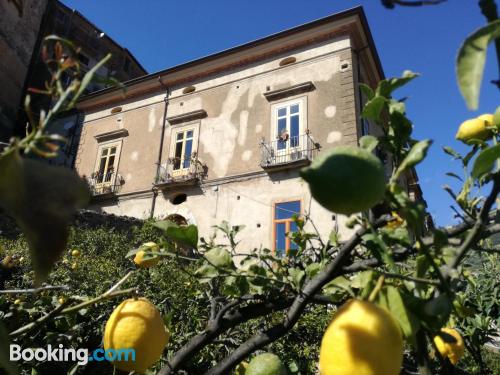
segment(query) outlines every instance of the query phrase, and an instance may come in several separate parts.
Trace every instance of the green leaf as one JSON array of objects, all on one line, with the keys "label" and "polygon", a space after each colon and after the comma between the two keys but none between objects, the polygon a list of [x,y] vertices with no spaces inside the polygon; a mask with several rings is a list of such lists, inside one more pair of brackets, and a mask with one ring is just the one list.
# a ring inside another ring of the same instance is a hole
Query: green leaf
[{"label": "green leaf", "polygon": [[410,317],[410,314],[405,305],[402,297],[400,293],[396,287],[392,286],[387,286],[386,289],[388,306],[389,310],[399,323],[400,326],[405,337],[413,341],[415,333],[418,329],[418,323],[416,319]]},{"label": "green leaf", "polygon": [[474,110],[478,109],[479,100],[479,96],[481,84],[487,52],[487,48],[490,42],[500,37],[500,20],[496,20],[477,30],[465,40],[461,47],[460,47],[456,63],[457,78],[459,87],[469,109]]},{"label": "green leaf", "polygon": [[399,101],[391,99],[389,105],[389,111],[391,114],[396,112],[402,115],[404,115],[406,111],[406,107],[404,102]]},{"label": "green leaf", "polygon": [[311,263],[306,267],[305,271],[308,278],[311,279],[322,269],[322,265],[319,263]]},{"label": "green leaf", "polygon": [[218,247],[209,250],[202,255],[208,260],[210,264],[216,267],[229,268],[234,266],[233,261],[231,255],[227,250],[223,248]]},{"label": "green leaf", "polygon": [[19,373],[16,364],[10,361],[10,341],[8,333],[5,328],[2,322],[0,320],[0,369],[4,369],[8,375],[16,375]]},{"label": "green leaf", "polygon": [[413,145],[409,152],[403,160],[399,166],[395,174],[396,178],[400,176],[402,172],[416,165],[422,161],[426,156],[428,150],[433,141],[430,140],[424,140],[420,141]]},{"label": "green leaf", "polygon": [[496,127],[498,129],[500,129],[500,106],[498,106],[494,114],[493,119],[493,123],[492,125]]},{"label": "green leaf", "polygon": [[359,85],[360,89],[362,92],[366,97],[369,100],[374,99],[372,98],[376,95],[375,94],[371,87],[363,83],[360,83]]},{"label": "green leaf", "polygon": [[407,70],[403,72],[401,79],[396,77],[380,81],[378,86],[376,90],[376,95],[379,95],[388,98],[392,95],[392,92],[401,87],[405,85],[415,78],[419,76],[419,74]]},{"label": "green leaf", "polygon": [[205,283],[209,282],[212,278],[217,277],[219,274],[217,270],[214,266],[208,264],[204,264],[199,268],[195,271],[195,275],[199,276],[199,277],[198,281],[201,283]]},{"label": "green leaf", "polygon": [[183,226],[185,225],[180,226],[173,222],[168,220],[161,221],[157,221],[152,225],[162,230],[167,238],[181,245],[188,246],[192,248],[197,248],[198,238],[198,231],[197,226],[193,225]]},{"label": "green leaf", "polygon": [[87,72],[83,78],[77,91],[68,106],[69,109],[74,106],[87,87],[93,79],[96,72],[110,60],[112,56],[111,54],[107,54],[106,56]]},{"label": "green leaf", "polygon": [[463,179],[459,176],[456,174],[452,172],[448,172],[444,175],[458,179],[459,181],[463,181]]},{"label": "green leaf", "polygon": [[227,296],[232,297],[238,297],[247,294],[249,290],[249,285],[246,277],[238,276],[230,276],[225,278],[224,283],[222,289],[222,293]]},{"label": "green leaf", "polygon": [[47,277],[53,265],[65,249],[69,232],[69,224],[77,210],[86,206],[89,199],[89,192],[86,184],[72,171],[66,168],[51,166],[43,162],[23,158],[15,151],[0,158],[0,204],[9,214],[15,218],[27,239],[35,272],[35,284],[40,285]]},{"label": "green leaf", "polygon": [[374,271],[368,270],[367,271],[363,271],[356,274],[352,280],[351,283],[351,287],[353,288],[360,289],[364,289],[373,280],[375,275]]},{"label": "green leaf", "polygon": [[474,162],[473,167],[471,174],[474,179],[479,179],[491,171],[494,165],[495,161],[500,158],[500,144],[488,148],[482,151],[477,157]]},{"label": "green leaf", "polygon": [[385,97],[379,96],[375,96],[375,97],[366,103],[363,109],[362,113],[362,117],[368,120],[376,121],[379,120],[380,114],[383,108],[387,101]]},{"label": "green leaf", "polygon": [[377,146],[379,142],[377,138],[373,136],[369,135],[365,135],[359,139],[359,143],[360,147],[370,152],[372,152]]},{"label": "green leaf", "polygon": [[448,146],[444,146],[446,147],[443,147],[444,152],[456,159],[461,159],[461,156],[452,148]]},{"label": "green leaf", "polygon": [[293,286],[298,290],[300,290],[302,286],[302,283],[306,274],[305,271],[297,268],[291,268],[287,270],[290,276],[290,282],[291,280]]}]

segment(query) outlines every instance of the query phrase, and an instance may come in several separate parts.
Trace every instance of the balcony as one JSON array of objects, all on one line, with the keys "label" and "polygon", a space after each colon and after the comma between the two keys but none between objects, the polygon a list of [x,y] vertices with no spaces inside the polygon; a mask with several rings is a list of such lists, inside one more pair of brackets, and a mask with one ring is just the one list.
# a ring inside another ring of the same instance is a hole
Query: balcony
[{"label": "balcony", "polygon": [[91,194],[93,198],[108,198],[117,194],[121,188],[122,184],[121,178],[115,171],[111,171],[104,174],[102,173],[94,172],[91,176],[87,181]]},{"label": "balcony", "polygon": [[154,185],[159,188],[163,188],[177,186],[185,186],[196,185],[202,178],[205,174],[205,168],[197,158],[197,155],[193,153],[190,158],[180,159],[182,158],[169,158],[166,164],[159,166],[158,173]]},{"label": "balcony", "polygon": [[276,140],[267,142],[263,139],[260,145],[261,147],[261,167],[264,169],[269,171],[286,169],[308,165],[313,160],[320,146],[313,141],[309,134],[305,134],[293,137],[289,137],[285,133],[285,135]]}]

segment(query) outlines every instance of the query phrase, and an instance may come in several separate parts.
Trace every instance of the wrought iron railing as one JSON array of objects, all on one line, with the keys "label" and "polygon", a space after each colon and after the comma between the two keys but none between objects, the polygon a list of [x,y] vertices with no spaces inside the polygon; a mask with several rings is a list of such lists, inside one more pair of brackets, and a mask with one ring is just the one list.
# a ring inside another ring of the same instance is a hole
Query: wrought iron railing
[{"label": "wrought iron railing", "polygon": [[94,172],[87,180],[88,185],[92,195],[93,196],[105,195],[118,193],[121,187],[121,178],[114,170],[109,172],[105,173]]},{"label": "wrought iron railing", "polygon": [[312,139],[308,133],[293,137],[280,137],[279,139],[272,141],[268,141],[262,140],[261,144],[261,165],[263,168],[276,166],[303,161],[312,161],[316,154],[318,149],[317,144]]},{"label": "wrought iron railing", "polygon": [[194,153],[190,158],[169,158],[166,164],[159,166],[155,184],[160,185],[175,183],[195,182],[203,177],[204,173],[204,168],[203,166]]}]

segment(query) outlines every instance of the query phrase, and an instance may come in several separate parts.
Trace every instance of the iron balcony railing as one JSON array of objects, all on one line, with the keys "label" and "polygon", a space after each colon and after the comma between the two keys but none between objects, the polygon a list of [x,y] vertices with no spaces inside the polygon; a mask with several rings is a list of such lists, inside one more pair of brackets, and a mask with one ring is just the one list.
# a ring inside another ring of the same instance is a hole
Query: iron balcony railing
[{"label": "iron balcony railing", "polygon": [[263,139],[261,143],[261,166],[264,168],[276,167],[292,163],[300,164],[302,162],[306,163],[312,161],[316,154],[319,146],[313,141],[309,134],[304,134],[292,137],[285,136],[280,137],[276,140],[267,142]]},{"label": "iron balcony railing", "polygon": [[103,173],[95,172],[87,180],[92,196],[107,195],[113,195],[119,192],[121,185],[121,178],[115,171],[109,171],[111,172]]},{"label": "iron balcony railing", "polygon": [[155,182],[156,185],[176,184],[189,183],[194,183],[200,179],[204,173],[204,168],[203,166],[194,153],[190,158],[169,158],[166,164],[159,166],[157,176]]}]

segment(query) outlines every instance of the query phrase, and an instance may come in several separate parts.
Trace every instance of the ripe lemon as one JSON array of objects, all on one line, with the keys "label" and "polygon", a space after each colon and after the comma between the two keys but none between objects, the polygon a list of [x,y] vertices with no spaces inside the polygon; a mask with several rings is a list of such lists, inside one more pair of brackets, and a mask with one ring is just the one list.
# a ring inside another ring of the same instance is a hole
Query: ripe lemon
[{"label": "ripe lemon", "polygon": [[476,118],[482,120],[486,122],[486,126],[493,126],[493,121],[494,115],[492,114],[484,114],[479,116]]},{"label": "ripe lemon", "polygon": [[321,375],[399,375],[403,357],[403,340],[401,330],[397,322],[389,312],[371,303],[355,299],[351,299],[338,309],[324,335],[321,343],[319,367]]},{"label": "ripe lemon", "polygon": [[160,261],[160,257],[155,257],[144,259],[147,254],[147,252],[143,250],[139,250],[136,254],[134,258],[134,263],[138,266],[142,268],[148,268],[156,265]]},{"label": "ripe lemon", "polygon": [[22,300],[20,299],[16,299],[14,302],[15,305],[20,305],[22,302]]},{"label": "ripe lemon", "polygon": [[392,212],[391,215],[393,218],[393,220],[389,221],[385,226],[386,228],[395,229],[399,227],[404,223],[404,219],[401,218],[397,212]]},{"label": "ripe lemon", "polygon": [[288,373],[287,369],[281,361],[279,357],[274,354],[270,353],[265,353],[258,355],[251,360],[246,369],[245,375],[287,375]]},{"label": "ripe lemon", "polygon": [[164,324],[159,311],[150,301],[144,298],[137,299],[128,299],[124,301],[113,311],[106,324],[104,334],[104,349],[135,349],[135,361],[116,360],[112,362],[118,369],[126,371],[135,371],[139,373],[143,373],[160,358],[164,348],[168,342],[170,334]]},{"label": "ripe lemon", "polygon": [[[486,127],[491,125],[491,122],[488,123],[488,120],[479,118],[465,120],[459,127],[458,131],[455,137],[456,139],[466,143],[474,139],[483,140],[483,141],[487,139],[492,135],[491,131]],[[486,116],[484,115],[479,117]]]},{"label": "ripe lemon", "polygon": [[246,370],[248,367],[248,363],[249,362],[243,361],[235,368],[234,375],[245,375],[246,371]]},{"label": "ripe lemon", "polygon": [[442,337],[438,335],[434,337],[434,342],[439,352],[443,358],[448,358],[451,363],[455,365],[458,361],[464,354],[464,343],[462,338],[458,331],[454,329],[450,328],[442,328],[441,331],[452,336],[457,342],[446,342]]},{"label": "ripe lemon", "polygon": [[77,249],[73,250],[72,249],[71,255],[74,257],[79,257],[81,254],[79,250]]},{"label": "ripe lemon", "polygon": [[314,160],[311,166],[302,170],[301,175],[309,184],[312,195],[322,206],[333,212],[348,215],[370,209],[383,198],[385,191],[385,174],[384,167],[380,160],[371,153],[361,148],[350,146],[340,146],[322,154]]}]

